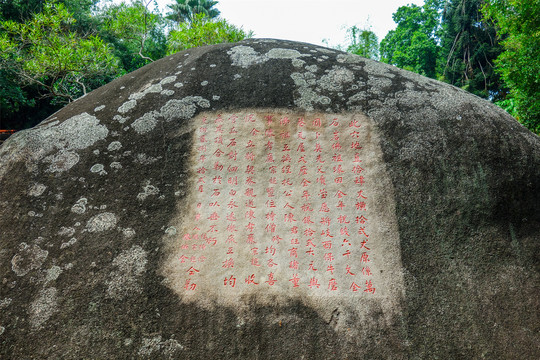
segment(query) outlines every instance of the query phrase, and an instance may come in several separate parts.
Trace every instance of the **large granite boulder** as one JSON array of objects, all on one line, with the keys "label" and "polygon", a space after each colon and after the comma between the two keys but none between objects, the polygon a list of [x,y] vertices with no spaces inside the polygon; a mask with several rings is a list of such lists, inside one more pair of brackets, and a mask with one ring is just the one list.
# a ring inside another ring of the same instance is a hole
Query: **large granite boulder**
[{"label": "large granite boulder", "polygon": [[63,108],[34,128],[14,134],[0,148],[0,358],[5,359],[177,359],[354,359],[435,359],[540,359],[539,279],[540,211],[540,140],[497,107],[460,89],[378,62],[308,44],[271,40],[249,40],[182,51],[124,76]]}]

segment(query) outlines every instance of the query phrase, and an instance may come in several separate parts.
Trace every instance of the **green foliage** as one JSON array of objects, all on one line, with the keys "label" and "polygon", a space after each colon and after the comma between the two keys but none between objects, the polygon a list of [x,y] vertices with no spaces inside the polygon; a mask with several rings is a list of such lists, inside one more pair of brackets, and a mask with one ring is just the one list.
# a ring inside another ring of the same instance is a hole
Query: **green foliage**
[{"label": "green foliage", "polygon": [[139,0],[134,1],[130,4],[122,3],[104,8],[102,12],[99,16],[101,20],[102,24],[99,29],[102,37],[114,46],[116,56],[121,59],[124,68],[127,72],[132,71],[148,63],[165,55],[166,49],[163,20],[161,16],[148,10],[149,1],[144,2]]},{"label": "green foliage", "polygon": [[[42,12],[48,1],[40,0],[0,0],[0,21],[7,20],[11,20],[17,22],[25,22],[31,19],[34,14]],[[54,2],[63,4],[77,22],[76,27],[81,29],[88,29],[90,26],[92,21],[91,16],[91,11],[100,0],[57,0]]]},{"label": "green foliage", "polygon": [[540,0],[487,0],[482,10],[484,14],[496,22],[499,31],[499,37],[503,39],[502,43],[504,51],[495,62],[497,70],[510,90],[509,97],[501,105],[512,103],[514,107],[513,115],[528,128],[536,134],[540,134],[540,72]]},{"label": "green foliage", "polygon": [[353,26],[347,29],[347,34],[349,41],[346,51],[354,54],[373,59],[378,59],[379,53],[379,44],[378,39],[375,33],[368,28],[363,28],[361,29],[356,26]]},{"label": "green foliage", "polygon": [[396,29],[389,32],[381,42],[380,46],[381,58],[382,61],[402,68],[407,69],[432,78],[436,77],[437,63],[440,51],[437,36],[440,24],[439,21],[438,3],[427,1],[423,8],[416,5],[401,6],[393,15],[393,19],[397,24]]},{"label": "green foliage", "polygon": [[176,0],[176,3],[167,6],[172,10],[167,17],[169,19],[179,24],[185,22],[192,23],[195,19],[196,15],[201,14],[206,18],[211,19],[217,18],[221,12],[213,7],[217,5],[218,1],[198,0]]},{"label": "green foliage", "polygon": [[43,97],[53,97],[55,101],[63,102],[72,100],[86,93],[91,84],[103,82],[118,72],[117,60],[113,55],[109,46],[96,36],[83,37],[69,29],[76,22],[63,4],[52,2],[46,2],[42,12],[34,14],[30,20],[24,23],[19,23],[12,21],[4,21],[0,23],[2,34],[0,38],[0,48],[2,69],[7,69],[15,75],[22,84],[33,85],[39,85],[43,93]]},{"label": "green foliage", "polygon": [[201,0],[178,0],[172,5],[170,18],[182,23],[167,36],[165,30],[168,25],[165,18],[155,11],[148,10],[151,4],[155,4],[155,0],[133,0],[114,3],[110,0],[0,0],[0,124],[13,124],[19,128],[33,125],[58,109],[60,105],[104,84],[116,77],[139,68],[152,61],[164,57],[167,53],[195,46],[240,40],[252,35],[229,24],[224,20],[209,20],[219,15],[219,11],[215,8],[217,1]]},{"label": "green foliage", "polygon": [[181,23],[176,30],[170,31],[168,39],[168,54],[172,54],[185,49],[207,45],[229,42],[236,42],[252,36],[251,32],[247,33],[222,19],[216,21],[209,19],[203,14],[196,14],[191,23]]},{"label": "green foliage", "polygon": [[443,53],[445,57],[443,73],[445,81],[462,88],[476,95],[486,98],[499,99],[505,92],[498,75],[494,70],[494,61],[500,53],[502,49],[496,38],[496,30],[492,23],[484,18],[480,11],[481,0],[449,0],[445,7],[442,18],[443,33],[442,40]]},{"label": "green foliage", "polygon": [[[32,107],[36,104],[34,99],[28,98],[27,94],[19,84],[18,84],[16,75],[11,72],[9,68],[2,66],[0,69],[0,128],[8,126],[9,121],[4,120],[12,117],[24,107]],[[16,124],[9,124],[11,128]]]}]

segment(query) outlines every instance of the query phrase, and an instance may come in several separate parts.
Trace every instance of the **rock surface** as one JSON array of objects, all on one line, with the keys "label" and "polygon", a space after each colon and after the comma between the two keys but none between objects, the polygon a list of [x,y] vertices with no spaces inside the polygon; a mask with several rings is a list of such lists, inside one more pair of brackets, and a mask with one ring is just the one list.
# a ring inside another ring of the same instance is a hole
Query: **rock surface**
[{"label": "rock surface", "polygon": [[[0,358],[19,359],[189,358],[290,359],[386,358],[390,359],[473,358],[540,358],[540,258],[540,140],[499,108],[460,89],[367,59],[307,44],[273,40],[249,40],[183,51],[124,76],[69,105],[34,128],[11,136],[0,148]],[[325,236],[342,252],[350,245],[350,258],[334,250],[335,261],[324,254]],[[309,231],[309,216],[315,220],[313,239],[300,232],[298,247],[289,230]],[[289,266],[291,245],[301,249],[299,271]],[[221,173],[238,166],[240,186]],[[232,139],[242,144],[238,159],[227,148]],[[323,208],[329,204],[333,224],[324,225]],[[271,184],[277,191],[275,213],[270,212]],[[228,213],[229,193],[237,203],[237,215]],[[329,266],[355,273],[354,287],[348,274],[328,271]],[[269,154],[275,155],[278,173],[273,176]],[[262,267],[252,268],[257,245]],[[372,260],[372,273],[365,273],[368,254]],[[325,171],[328,185],[321,183],[318,172]],[[251,177],[245,165],[260,169]],[[222,144],[213,136],[225,130]],[[360,146],[344,139],[357,136]],[[287,148],[293,149],[291,160],[285,159]],[[294,173],[284,175],[287,162]],[[341,165],[348,171],[337,177]],[[275,234],[266,226],[277,225]],[[295,274],[301,286],[294,287]]]}]

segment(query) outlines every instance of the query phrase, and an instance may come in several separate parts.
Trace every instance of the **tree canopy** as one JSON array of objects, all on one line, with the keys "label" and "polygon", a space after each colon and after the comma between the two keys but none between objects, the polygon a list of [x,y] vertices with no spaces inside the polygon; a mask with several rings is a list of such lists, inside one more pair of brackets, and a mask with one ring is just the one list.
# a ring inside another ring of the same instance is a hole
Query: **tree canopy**
[{"label": "tree canopy", "polygon": [[494,61],[499,55],[502,49],[496,35],[496,30],[492,22],[486,19],[481,12],[481,0],[461,0],[448,2],[444,8],[442,19],[443,32],[441,42],[444,66],[442,72],[445,81],[462,88],[481,97],[496,99],[504,95],[505,91],[499,76],[494,70]]},{"label": "tree canopy", "polygon": [[201,0],[176,0],[173,4],[168,6],[171,11],[166,17],[178,24],[186,22],[191,23],[196,20],[198,14],[205,18],[212,19],[216,18],[220,15],[220,11],[214,8],[218,3],[218,1]]},{"label": "tree canopy", "polygon": [[379,59],[379,43],[377,35],[369,28],[360,28],[356,26],[353,26],[347,29],[347,35],[349,42],[346,51],[354,54],[373,59]]},{"label": "tree canopy", "polygon": [[[127,0],[119,3],[106,0],[0,0],[0,127],[22,128],[34,125],[64,104],[120,76],[174,52],[193,47],[223,42],[234,42],[253,35],[219,17],[218,0],[170,0],[167,15],[160,14],[153,0]],[[347,44],[337,48],[366,57],[375,59],[455,85],[498,104],[534,132],[540,132],[540,0],[425,0],[424,6],[410,5],[399,7],[393,15],[396,26],[380,42],[369,27],[351,26],[347,31]]]},{"label": "tree canopy", "polygon": [[174,30],[169,33],[168,42],[168,50],[167,54],[172,54],[179,51],[194,47],[227,42],[236,42],[252,36],[251,32],[247,33],[222,19],[218,20],[212,20],[208,18],[203,14],[196,14],[191,22],[183,22]]},{"label": "tree canopy", "polygon": [[151,7],[156,3],[152,0],[133,0],[117,3],[95,0],[0,0],[0,126],[19,129],[35,125],[63,105],[108,82],[115,78],[171,53],[192,47],[223,42],[238,41],[252,34],[230,24],[226,20],[217,18],[219,11],[215,7],[218,1],[194,0],[184,1],[178,0],[171,7],[171,21]]},{"label": "tree canopy", "polygon": [[53,97],[57,100],[69,101],[87,93],[87,88],[95,83],[100,83],[108,77],[113,76],[118,72],[117,59],[113,56],[111,47],[106,44],[97,36],[82,37],[69,27],[77,21],[73,17],[61,3],[46,3],[42,12],[34,14],[29,21],[22,23],[8,20],[1,23],[0,27],[3,31],[0,36],[0,54],[3,65],[10,64],[10,70],[23,84],[36,85],[42,86],[42,97]]},{"label": "tree canopy", "polygon": [[510,112],[521,122],[534,132],[540,135],[540,4],[540,0],[486,0],[482,10],[487,17],[495,22],[499,37],[502,41],[503,51],[498,58],[494,61],[497,73],[499,73],[509,89],[509,95],[499,103]]},{"label": "tree canopy", "polygon": [[438,7],[429,1],[422,7],[416,5],[402,6],[393,15],[393,19],[397,24],[396,29],[389,32],[381,42],[380,48],[382,61],[395,65],[402,68],[416,72],[429,77],[436,77],[437,63],[440,49],[438,45],[437,37],[440,27]]},{"label": "tree canopy", "polygon": [[397,25],[396,29],[389,32],[381,42],[380,46],[381,60],[390,64],[450,83],[472,93],[490,100],[503,107],[533,132],[540,134],[540,88],[540,0],[426,0],[423,6],[411,5],[400,7],[392,16]]},{"label": "tree canopy", "polygon": [[134,1],[130,4],[124,3],[114,4],[104,7],[99,14],[100,22],[100,35],[114,47],[116,56],[122,61],[122,65],[126,72],[132,71],[148,63],[165,56],[166,50],[166,38],[164,32],[164,24],[163,17],[158,13],[152,11],[149,7],[152,1],[148,0],[140,1]]}]

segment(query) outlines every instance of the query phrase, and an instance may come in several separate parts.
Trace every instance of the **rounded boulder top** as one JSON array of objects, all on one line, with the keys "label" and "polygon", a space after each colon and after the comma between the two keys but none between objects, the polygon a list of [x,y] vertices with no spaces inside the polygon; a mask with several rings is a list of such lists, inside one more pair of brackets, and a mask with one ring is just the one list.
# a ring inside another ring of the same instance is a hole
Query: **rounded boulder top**
[{"label": "rounded boulder top", "polygon": [[14,133],[0,148],[0,357],[38,359],[169,358],[206,359],[220,355],[230,359],[453,358],[539,358],[540,214],[540,140],[501,109],[458,88],[369,59],[309,44],[269,39],[251,39],[237,43],[215,45],[183,51],[150,64],[108,84],[75,101],[31,129]]}]

